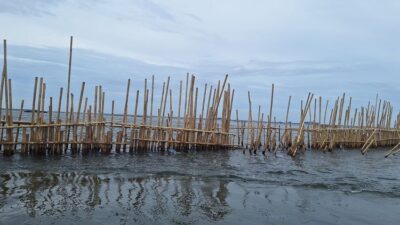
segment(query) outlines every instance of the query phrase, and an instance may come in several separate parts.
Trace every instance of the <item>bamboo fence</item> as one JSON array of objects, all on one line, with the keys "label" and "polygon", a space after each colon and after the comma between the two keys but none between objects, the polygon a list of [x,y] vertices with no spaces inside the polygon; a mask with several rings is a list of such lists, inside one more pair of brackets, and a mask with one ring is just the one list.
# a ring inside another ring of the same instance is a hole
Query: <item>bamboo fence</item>
[{"label": "bamboo fence", "polygon": [[[240,120],[238,110],[236,110],[236,120],[231,121],[235,91],[228,82],[228,75],[215,86],[204,84],[203,93],[196,84],[196,77],[187,73],[186,82],[180,81],[177,108],[177,112],[173,110],[174,96],[169,77],[163,84],[159,105],[155,105],[155,77],[144,81],[143,90],[136,90],[135,96],[131,96],[131,79],[127,80],[122,119],[115,114],[115,101],[111,99],[111,113],[105,113],[106,93],[101,85],[95,87],[93,103],[89,101],[85,94],[85,82],[82,82],[79,94],[75,96],[71,91],[73,36],[70,41],[66,94],[61,86],[57,103],[52,96],[46,96],[47,85],[42,77],[35,77],[34,82],[31,108],[26,109],[22,99],[17,115],[14,115],[12,81],[8,76],[7,65],[7,41],[3,41],[3,67],[0,88],[0,147],[4,155],[10,155],[17,151],[26,154],[62,154],[66,152],[77,153],[97,152],[108,153],[112,152],[161,151],[172,149],[178,151],[231,149],[240,148],[254,154],[258,151],[275,153],[279,149],[293,156],[309,148],[317,150],[330,151],[337,149],[360,149],[363,155],[371,148],[392,147],[385,157],[400,152],[400,114],[394,116],[393,107],[389,101],[383,101],[377,97],[374,104],[352,109],[352,97],[346,97],[345,93],[337,98],[330,110],[328,100],[324,103],[322,97],[315,98],[313,93],[309,93],[305,102],[301,101],[299,123],[289,121],[292,97],[289,96],[284,122],[278,122],[273,114],[274,98],[274,87],[272,83],[268,114],[263,113],[259,105],[256,111],[257,117],[253,117],[251,93],[247,92],[249,108],[247,120]],[[30,112],[30,120],[21,116],[26,112]],[[143,114],[137,113],[140,108]],[[65,111],[61,111],[65,103]]]}]

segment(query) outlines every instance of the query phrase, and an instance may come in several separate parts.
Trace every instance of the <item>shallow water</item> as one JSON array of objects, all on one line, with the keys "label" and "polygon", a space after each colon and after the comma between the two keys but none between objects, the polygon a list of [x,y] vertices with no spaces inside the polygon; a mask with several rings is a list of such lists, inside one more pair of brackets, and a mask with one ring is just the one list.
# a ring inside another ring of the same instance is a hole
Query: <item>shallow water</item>
[{"label": "shallow water", "polygon": [[385,159],[383,151],[372,151],[364,156],[357,151],[347,151],[339,150],[332,153],[309,151],[293,159],[285,154],[278,152],[277,156],[249,155],[238,151],[228,151],[176,153],[115,154],[107,155],[96,154],[86,155],[44,156],[40,157],[15,155],[11,157],[0,156],[0,224],[250,224],[397,224],[400,220],[400,155]]}]

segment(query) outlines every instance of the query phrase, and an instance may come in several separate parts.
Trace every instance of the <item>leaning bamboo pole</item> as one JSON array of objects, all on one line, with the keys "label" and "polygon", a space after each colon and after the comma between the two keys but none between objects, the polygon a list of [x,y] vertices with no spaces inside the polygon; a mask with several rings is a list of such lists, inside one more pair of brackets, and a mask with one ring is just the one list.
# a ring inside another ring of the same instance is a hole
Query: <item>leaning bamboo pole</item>
[{"label": "leaning bamboo pole", "polygon": [[302,143],[302,139],[304,138],[304,132],[305,118],[306,116],[312,101],[314,94],[309,93],[308,96],[307,100],[304,107],[304,112],[300,121],[300,125],[297,131],[297,136],[294,144],[290,149],[288,153],[289,155],[294,156],[296,155],[298,149],[302,147],[304,143]]}]

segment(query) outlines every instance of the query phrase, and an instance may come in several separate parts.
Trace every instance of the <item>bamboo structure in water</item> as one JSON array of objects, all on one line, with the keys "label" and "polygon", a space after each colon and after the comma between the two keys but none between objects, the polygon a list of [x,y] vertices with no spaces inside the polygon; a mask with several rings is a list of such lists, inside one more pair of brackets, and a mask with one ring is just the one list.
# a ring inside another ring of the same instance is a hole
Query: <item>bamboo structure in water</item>
[{"label": "bamboo structure in water", "polygon": [[[18,115],[13,115],[13,99],[12,80],[8,77],[7,64],[7,44],[4,40],[2,77],[0,87],[0,148],[6,156],[18,151],[24,154],[62,154],[68,151],[72,153],[81,153],[95,152],[108,153],[112,152],[161,151],[172,149],[178,151],[232,149],[239,148],[248,149],[251,154],[256,154],[259,150],[264,154],[270,153],[274,154],[279,150],[286,151],[289,155],[294,156],[308,148],[317,150],[330,151],[337,149],[360,149],[363,155],[371,148],[384,147],[392,147],[386,156],[400,152],[400,113],[394,119],[393,108],[390,102],[381,100],[376,97],[375,104],[368,103],[366,107],[355,108],[352,104],[352,99],[344,94],[336,99],[330,110],[328,100],[324,103],[322,97],[316,98],[313,93],[309,93],[306,100],[301,102],[299,123],[288,121],[291,113],[292,95],[288,100],[284,122],[278,122],[273,111],[275,88],[272,84],[268,113],[264,114],[260,104],[253,116],[251,93],[247,95],[249,107],[247,120],[240,120],[238,110],[235,111],[236,120],[231,121],[235,91],[228,82],[228,75],[215,86],[204,84],[204,90],[196,86],[196,77],[187,73],[185,82],[179,81],[179,91],[174,93],[169,76],[163,84],[159,104],[155,105],[156,92],[154,75],[149,80],[145,79],[142,90],[135,90],[135,95],[131,97],[131,79],[127,80],[122,120],[115,113],[115,100],[106,100],[106,93],[101,85],[95,86],[93,103],[89,102],[85,89],[86,83],[82,82],[78,96],[71,92],[73,37],[70,41],[67,81],[67,89],[61,87],[58,98],[46,95],[47,84],[42,77],[35,77],[33,86],[32,105],[30,109],[30,119],[22,117],[24,111],[24,100],[21,101]],[[106,114],[105,104],[111,101],[111,114]],[[63,113],[62,105],[66,105]]]},{"label": "bamboo structure in water", "polygon": [[[114,113],[114,100],[112,100],[111,116],[105,116],[105,104],[106,94],[101,86],[95,86],[94,101],[91,105],[85,97],[85,82],[82,83],[79,95],[75,95],[71,91],[72,46],[73,40],[71,36],[68,68],[67,91],[64,99],[63,92],[64,88],[60,88],[55,119],[53,115],[53,97],[49,97],[49,102],[46,102],[46,84],[43,78],[35,77],[31,109],[25,111],[32,112],[30,121],[22,120],[24,101],[22,100],[17,121],[13,121],[12,84],[7,75],[7,44],[4,39],[4,58],[1,84],[0,89],[0,105],[3,106],[3,96],[5,101],[5,110],[0,106],[0,118],[2,118],[0,129],[1,134],[0,145],[5,155],[10,155],[19,150],[25,154],[61,154],[67,151],[74,153],[95,151],[105,153],[127,151],[151,151],[173,149],[177,150],[222,149],[229,149],[236,146],[233,142],[234,135],[230,133],[231,116],[234,93],[227,82],[228,74],[224,78],[222,87],[211,89],[214,93],[213,99],[209,99],[205,110],[205,97],[207,93],[207,83],[205,87],[201,113],[197,112],[199,90],[195,82],[197,77],[188,75],[186,82],[186,92],[183,119],[181,124],[182,80],[181,83],[179,97],[178,124],[174,123],[173,99],[172,90],[170,86],[170,77],[164,85],[159,108],[154,116],[155,79],[152,75],[150,91],[146,78],[143,91],[137,90],[134,100],[134,115],[129,115],[131,79],[127,83],[124,111],[122,121],[116,121]],[[66,111],[61,113],[61,106],[66,98]],[[143,110],[143,115],[139,116],[137,111],[140,106]],[[143,105],[139,106],[139,99],[143,95]],[[128,121],[128,117],[133,117],[133,122]]]},{"label": "bamboo structure in water", "polygon": [[[377,100],[375,106],[368,103],[368,107],[355,108],[352,112],[352,98],[348,97],[348,105],[345,106],[346,99],[345,94],[337,98],[333,107],[330,112],[330,118],[326,123],[326,117],[328,109],[328,100],[326,103],[325,112],[322,112],[322,97],[316,98],[314,98],[314,94],[309,93],[305,104],[301,104],[300,115],[300,122],[294,126],[288,119],[291,101],[291,95],[289,98],[283,130],[280,125],[271,126],[270,117],[272,111],[270,110],[268,121],[264,123],[257,122],[256,129],[252,120],[250,94],[249,97],[249,116],[247,127],[237,127],[238,140],[243,139],[247,136],[247,143],[237,143],[242,147],[255,151],[261,147],[270,152],[276,153],[276,149],[286,150],[289,155],[296,156],[298,152],[310,148],[315,150],[332,151],[336,149],[359,149],[363,155],[371,148],[378,148],[393,147],[386,155],[386,157],[400,152],[400,114],[397,114],[396,119],[393,124],[393,107],[389,101],[385,101],[381,104],[382,100]],[[253,140],[252,136],[255,132],[264,133],[265,138],[263,143],[259,143],[258,140]],[[273,101],[271,94],[271,107]],[[308,115],[310,121],[306,121]],[[245,132],[238,131],[245,129]]]}]

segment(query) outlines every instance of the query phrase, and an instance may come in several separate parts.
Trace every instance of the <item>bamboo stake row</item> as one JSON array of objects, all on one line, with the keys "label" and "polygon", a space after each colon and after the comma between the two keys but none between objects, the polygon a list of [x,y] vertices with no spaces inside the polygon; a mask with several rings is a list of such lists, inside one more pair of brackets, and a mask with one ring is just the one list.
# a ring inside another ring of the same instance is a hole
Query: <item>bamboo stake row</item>
[{"label": "bamboo stake row", "polygon": [[[390,102],[379,99],[378,94],[374,103],[368,102],[367,106],[357,108],[352,105],[352,97],[346,97],[346,93],[336,98],[330,109],[328,99],[325,103],[325,110],[323,110],[324,101],[321,96],[314,98],[314,93],[309,93],[305,102],[301,101],[299,124],[289,121],[293,97],[289,96],[284,123],[278,122],[273,110],[275,90],[274,84],[272,84],[268,113],[263,114],[261,105],[253,112],[253,104],[250,91],[247,96],[249,108],[246,122],[239,119],[239,111],[236,109],[236,121],[231,121],[235,91],[228,82],[228,75],[215,86],[204,84],[204,89],[196,85],[196,77],[187,73],[186,82],[180,80],[178,93],[174,91],[169,77],[163,82],[159,105],[155,106],[155,76],[151,76],[151,86],[146,78],[142,89],[137,90],[131,100],[131,79],[127,80],[122,118],[118,120],[115,114],[115,100],[106,100],[106,93],[101,85],[95,86],[92,104],[85,92],[86,83],[82,82],[79,95],[75,95],[71,90],[73,36],[70,40],[66,94],[61,86],[57,102],[53,102],[54,97],[46,95],[47,84],[42,77],[35,77],[33,86],[32,105],[29,110],[30,120],[22,116],[25,110],[23,99],[17,114],[13,112],[12,80],[8,78],[7,63],[7,41],[3,41],[3,66],[0,87],[0,147],[5,155],[10,155],[17,151],[27,154],[61,154],[69,151],[73,153],[94,151],[105,153],[115,152],[154,151],[174,150],[179,151],[210,149],[229,149],[238,148],[249,149],[250,154],[261,150],[264,155],[268,152],[276,153],[278,149],[286,150],[290,156],[296,156],[299,152],[308,148],[331,151],[335,149],[360,149],[363,155],[371,148],[384,147],[393,147],[385,156],[389,156],[400,152],[400,114],[394,116],[393,107]],[[105,106],[107,102],[111,102],[111,114],[107,115]],[[65,104],[64,112],[61,108]]]},{"label": "bamboo stake row", "polygon": [[[241,147],[256,151],[261,147],[268,151],[275,153],[277,149],[287,150],[289,155],[295,156],[299,150],[304,150],[308,148],[332,151],[335,149],[359,149],[363,155],[371,148],[386,147],[394,146],[386,155],[386,157],[396,153],[400,152],[400,147],[399,113],[393,124],[393,106],[387,101],[378,100],[378,95],[374,106],[369,102],[366,107],[352,109],[352,97],[348,98],[346,106],[346,93],[336,99],[330,113],[328,123],[326,123],[329,101],[327,100],[325,106],[325,111],[322,110],[322,97],[316,98],[310,92],[305,103],[301,102],[300,115],[300,123],[296,124],[296,127],[292,127],[292,123],[288,120],[291,102],[291,95],[289,99],[283,128],[271,120],[274,88],[272,86],[272,92],[270,104],[270,111],[267,122],[260,120],[260,106],[259,108],[257,121],[253,121],[252,104],[250,96],[250,91],[248,94],[249,106],[247,127],[244,122],[240,123],[237,110],[236,126],[237,132],[237,145]],[[260,134],[264,134],[264,140],[260,143]],[[308,116],[308,122],[305,121]]]},{"label": "bamboo stake row", "polygon": [[[205,83],[202,101],[199,101],[199,89],[196,85],[196,76],[187,74],[185,89],[183,119],[181,124],[181,111],[183,82],[180,80],[180,86],[178,106],[178,122],[175,122],[173,94],[170,83],[170,77],[164,82],[159,106],[155,118],[154,113],[155,79],[152,75],[150,91],[147,79],[145,79],[143,91],[137,90],[134,100],[132,110],[130,110],[130,98],[131,80],[128,78],[122,121],[116,121],[114,114],[115,101],[111,100],[111,118],[105,114],[106,93],[101,86],[95,86],[93,103],[89,103],[85,93],[85,81],[81,86],[79,95],[74,95],[71,85],[73,36],[70,41],[66,94],[64,98],[64,89],[60,88],[57,106],[53,108],[53,96],[46,96],[46,84],[43,77],[35,77],[33,86],[32,105],[30,112],[30,121],[23,120],[24,106],[24,100],[22,100],[17,118],[14,123],[12,99],[12,83],[7,74],[7,44],[4,39],[4,58],[0,91],[0,106],[5,105],[5,114],[3,119],[3,107],[0,107],[0,125],[1,132],[0,147],[5,155],[11,155],[16,151],[20,151],[25,154],[61,154],[69,151],[73,153],[96,151],[104,153],[127,151],[131,152],[138,151],[206,149],[229,149],[235,146],[233,142],[234,135],[230,133],[231,116],[234,94],[227,82],[228,75],[226,75],[221,88],[219,80],[217,89]],[[206,99],[208,86],[210,88],[207,106]],[[65,111],[62,112],[63,99],[65,99]],[[143,115],[139,115],[139,108],[142,108]],[[138,99],[143,99],[141,107]],[[211,100],[211,91],[215,94]],[[132,116],[133,122],[128,121]]]}]

